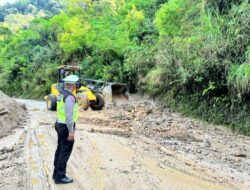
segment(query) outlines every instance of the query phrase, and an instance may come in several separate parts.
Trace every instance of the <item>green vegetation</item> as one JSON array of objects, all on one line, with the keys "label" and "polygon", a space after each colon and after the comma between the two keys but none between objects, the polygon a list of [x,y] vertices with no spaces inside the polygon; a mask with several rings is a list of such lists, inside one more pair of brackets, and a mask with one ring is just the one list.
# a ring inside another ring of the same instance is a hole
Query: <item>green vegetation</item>
[{"label": "green vegetation", "polygon": [[[19,3],[2,7],[0,20],[4,21],[0,26],[0,89],[11,95],[26,97],[38,98],[49,92],[50,85],[55,81],[55,68],[60,64],[82,65],[85,77],[128,83],[132,91],[136,91],[156,97],[173,109],[195,116],[214,123],[226,124],[235,130],[250,135],[250,94],[250,4],[248,0],[206,0],[101,0],[97,1],[85,0],[65,0],[65,8],[53,1],[48,1],[55,6],[47,6],[48,0],[33,1],[23,0]],[[21,8],[21,4],[27,2],[38,2],[34,5],[37,9],[29,9],[27,4]],[[29,22],[21,17],[31,18]],[[43,9],[44,14],[37,14]],[[61,13],[58,7],[62,8]]]},{"label": "green vegetation", "polygon": [[0,22],[2,22],[4,21],[6,16],[9,15],[20,14],[24,15],[28,15],[30,14],[39,16],[50,17],[56,14],[59,14],[62,7],[62,2],[61,4],[59,0],[20,0],[16,2],[11,4],[7,4],[3,6],[0,6]]}]

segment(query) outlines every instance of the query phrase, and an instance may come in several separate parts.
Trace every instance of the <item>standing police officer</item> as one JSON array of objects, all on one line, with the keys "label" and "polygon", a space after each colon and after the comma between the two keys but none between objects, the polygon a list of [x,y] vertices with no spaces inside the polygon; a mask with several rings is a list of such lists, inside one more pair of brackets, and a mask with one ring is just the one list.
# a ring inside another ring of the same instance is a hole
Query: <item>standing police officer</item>
[{"label": "standing police officer", "polygon": [[67,162],[71,154],[73,148],[74,142],[75,127],[75,123],[78,118],[78,104],[76,98],[73,94],[73,92],[76,88],[76,82],[80,79],[75,75],[70,75],[63,79],[65,84],[65,86],[61,93],[57,98],[57,120],[55,124],[55,128],[57,132],[58,136],[58,143],[57,148],[55,153],[54,164],[54,168],[53,179],[56,184],[64,184],[73,182],[73,179],[66,176],[66,170]]}]

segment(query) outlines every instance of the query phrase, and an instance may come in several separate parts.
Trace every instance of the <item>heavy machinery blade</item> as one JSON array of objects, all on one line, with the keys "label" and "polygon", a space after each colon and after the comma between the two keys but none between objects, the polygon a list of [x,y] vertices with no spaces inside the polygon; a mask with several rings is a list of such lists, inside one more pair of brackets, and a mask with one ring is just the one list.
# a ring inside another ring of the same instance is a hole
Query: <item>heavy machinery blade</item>
[{"label": "heavy machinery blade", "polygon": [[128,88],[126,84],[118,83],[107,83],[103,86],[102,91],[102,93],[104,97],[106,103],[111,103],[115,100],[120,99],[128,99],[129,97],[129,93]]},{"label": "heavy machinery blade", "polygon": [[85,78],[80,78],[82,82],[84,82],[88,88],[88,85],[93,86],[95,87],[93,88],[98,90],[96,91],[101,91],[102,94],[106,103],[112,103],[114,100],[119,99],[128,99],[129,97],[129,93],[128,86],[125,84],[121,83],[109,82],[98,80],[89,79]]}]

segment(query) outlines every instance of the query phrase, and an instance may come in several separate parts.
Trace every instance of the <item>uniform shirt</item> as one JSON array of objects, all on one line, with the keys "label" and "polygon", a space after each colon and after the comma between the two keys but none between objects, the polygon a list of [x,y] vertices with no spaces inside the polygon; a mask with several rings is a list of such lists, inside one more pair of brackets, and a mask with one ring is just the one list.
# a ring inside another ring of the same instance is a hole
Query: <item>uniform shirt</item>
[{"label": "uniform shirt", "polygon": [[[74,107],[75,101],[75,97],[71,95],[70,95],[66,97],[65,102],[65,106],[66,120],[66,124],[69,131],[70,132],[74,132],[74,122],[73,117]],[[65,90],[67,90],[66,88]]]}]

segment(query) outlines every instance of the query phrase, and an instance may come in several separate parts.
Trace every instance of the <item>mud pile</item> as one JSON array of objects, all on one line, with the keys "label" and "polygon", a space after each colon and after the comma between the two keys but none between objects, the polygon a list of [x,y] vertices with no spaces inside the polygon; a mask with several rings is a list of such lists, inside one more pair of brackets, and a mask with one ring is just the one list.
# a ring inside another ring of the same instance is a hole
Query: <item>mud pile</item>
[{"label": "mud pile", "polygon": [[13,129],[19,127],[22,122],[25,115],[25,107],[19,104],[13,99],[4,94],[4,93],[0,91],[0,138],[8,135],[12,133]]},{"label": "mud pile", "polygon": [[[114,105],[108,107],[100,112],[85,112],[80,115],[80,123],[83,123],[90,132],[103,133],[125,137],[147,140],[147,142],[154,142],[153,147],[156,143],[161,150],[167,150],[165,153],[176,160],[171,165],[176,168],[183,170],[186,167],[188,172],[194,171],[194,175],[198,171],[202,172],[205,170],[209,173],[214,173],[215,170],[219,174],[227,177],[223,177],[214,176],[213,178],[226,184],[233,179],[243,183],[250,180],[250,167],[249,163],[250,153],[250,138],[232,132],[221,126],[213,126],[201,121],[185,117],[166,108],[158,102],[136,96],[132,96],[129,101],[122,101],[118,102]],[[178,159],[185,163],[186,166],[175,164]],[[167,163],[170,162],[166,159],[162,161]],[[200,165],[197,163],[203,163]],[[202,177],[207,178],[207,176]]]}]

